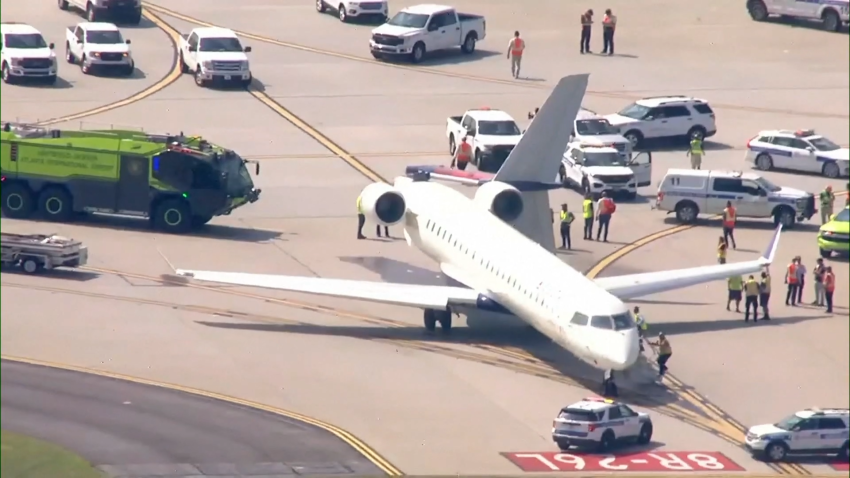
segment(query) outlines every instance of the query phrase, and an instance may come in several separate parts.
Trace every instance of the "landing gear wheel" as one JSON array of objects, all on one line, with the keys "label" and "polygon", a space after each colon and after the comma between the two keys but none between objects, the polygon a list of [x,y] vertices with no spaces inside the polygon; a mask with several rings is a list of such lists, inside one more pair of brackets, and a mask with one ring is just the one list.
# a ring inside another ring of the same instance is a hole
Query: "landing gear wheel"
[{"label": "landing gear wheel", "polygon": [[427,308],[424,312],[424,325],[427,332],[434,332],[436,329],[437,318],[436,315],[436,311]]},{"label": "landing gear wheel", "polygon": [[15,183],[2,186],[2,211],[5,217],[9,218],[22,219],[30,217],[35,209],[32,192],[25,186]]},{"label": "landing gear wheel", "polygon": [[159,204],[154,213],[153,220],[153,224],[155,228],[166,232],[177,233],[187,232],[191,227],[192,223],[190,208],[186,202],[178,199],[168,199]]},{"label": "landing gear wheel", "polygon": [[451,332],[452,324],[452,312],[448,311],[436,311],[436,317],[442,329],[443,333],[447,334]]},{"label": "landing gear wheel", "polygon": [[35,274],[39,272],[43,269],[43,265],[34,259],[28,258],[21,263],[21,267],[24,272],[28,274]]},{"label": "landing gear wheel", "polygon": [[39,197],[39,210],[42,216],[47,220],[60,222],[69,220],[73,214],[73,200],[69,193],[64,189],[57,187],[50,187],[42,191]]}]

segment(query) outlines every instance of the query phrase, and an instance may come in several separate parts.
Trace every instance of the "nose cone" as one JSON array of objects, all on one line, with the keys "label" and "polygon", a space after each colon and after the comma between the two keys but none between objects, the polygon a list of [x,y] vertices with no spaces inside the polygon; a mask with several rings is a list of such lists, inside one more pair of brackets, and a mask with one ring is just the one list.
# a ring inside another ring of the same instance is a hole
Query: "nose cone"
[{"label": "nose cone", "polygon": [[619,335],[615,341],[612,341],[608,359],[611,363],[612,368],[616,370],[624,370],[634,365],[640,353],[639,342],[639,337],[636,329],[631,329]]}]

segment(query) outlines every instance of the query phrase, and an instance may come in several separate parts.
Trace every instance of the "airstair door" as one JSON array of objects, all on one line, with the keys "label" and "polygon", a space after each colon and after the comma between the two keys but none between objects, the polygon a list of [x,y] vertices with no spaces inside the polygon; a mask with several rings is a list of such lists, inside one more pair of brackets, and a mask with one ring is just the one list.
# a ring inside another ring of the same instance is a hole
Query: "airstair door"
[{"label": "airstair door", "polygon": [[149,180],[150,176],[150,163],[149,158],[143,156],[123,155],[120,158],[120,172],[117,191],[116,210],[120,213],[141,213],[148,214],[151,196]]}]

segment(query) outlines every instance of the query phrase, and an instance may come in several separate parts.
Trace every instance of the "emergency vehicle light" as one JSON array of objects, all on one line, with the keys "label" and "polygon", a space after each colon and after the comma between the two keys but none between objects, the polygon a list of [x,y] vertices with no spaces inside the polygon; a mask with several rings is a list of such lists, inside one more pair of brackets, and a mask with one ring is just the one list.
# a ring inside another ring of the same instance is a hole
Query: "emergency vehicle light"
[{"label": "emergency vehicle light", "polygon": [[816,132],[812,129],[805,129],[801,130],[797,130],[795,133],[796,136],[801,137],[813,136]]},{"label": "emergency vehicle light", "polygon": [[153,170],[155,171],[159,171],[159,156],[154,156],[153,159]]},{"label": "emergency vehicle light", "polygon": [[610,403],[614,403],[614,401],[613,400],[602,397],[589,397],[584,399],[584,401],[602,402],[612,404]]}]

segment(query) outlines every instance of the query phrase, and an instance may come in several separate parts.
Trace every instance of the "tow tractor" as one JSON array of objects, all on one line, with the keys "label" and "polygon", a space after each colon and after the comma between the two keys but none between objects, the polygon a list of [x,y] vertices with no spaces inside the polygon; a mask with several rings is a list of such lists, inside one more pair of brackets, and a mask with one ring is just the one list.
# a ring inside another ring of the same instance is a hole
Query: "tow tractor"
[{"label": "tow tractor", "polygon": [[57,235],[27,235],[7,233],[2,233],[0,244],[2,248],[2,267],[20,267],[26,274],[34,274],[59,267],[66,267],[73,268],[82,266],[87,263],[88,253],[87,247],[80,242],[69,238]]}]

